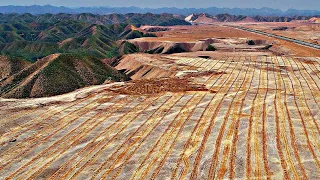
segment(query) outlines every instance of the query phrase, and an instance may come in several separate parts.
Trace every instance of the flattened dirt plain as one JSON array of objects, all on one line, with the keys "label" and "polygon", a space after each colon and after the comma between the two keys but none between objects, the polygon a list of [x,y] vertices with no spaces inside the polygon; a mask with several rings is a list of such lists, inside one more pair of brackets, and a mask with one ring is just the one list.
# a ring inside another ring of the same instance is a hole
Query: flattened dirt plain
[{"label": "flattened dirt plain", "polygon": [[[28,99],[0,99],[0,179],[221,179],[320,179],[320,66],[320,57],[276,56],[271,52],[218,52],[195,52],[166,55],[133,54],[122,57],[114,66],[134,78],[130,82],[114,83],[89,87],[67,94],[48,98]],[[182,29],[187,27],[178,27],[158,39],[153,39],[161,41],[175,37],[177,41],[197,40],[205,38],[216,38],[208,26],[199,27],[203,33],[193,35],[183,33]],[[237,30],[234,37],[254,38],[261,39],[266,37]],[[231,37],[230,31],[222,31],[221,27],[214,27],[222,36]],[[297,45],[306,54],[319,51]],[[299,49],[292,50],[299,53]],[[178,31],[181,36],[177,37]]]},{"label": "flattened dirt plain", "polygon": [[[280,27],[285,26],[301,28],[306,26],[307,28],[301,31],[295,30],[294,33],[290,33],[290,31],[283,31],[284,34],[279,34],[289,37],[303,40],[308,41],[312,38],[317,35],[319,31],[314,31],[314,26],[320,26],[317,24],[295,23],[227,23],[219,23],[215,25],[186,26],[179,26],[171,27],[170,30],[157,32],[155,34],[159,37],[151,38],[144,38],[136,39],[136,41],[145,42],[189,42],[196,42],[200,40],[204,40],[208,38],[212,38],[218,41],[224,41],[225,44],[231,44],[230,50],[224,52],[224,56],[229,54],[225,52],[230,52],[235,51],[237,47],[233,45],[242,44],[236,41],[249,40],[255,40],[259,42],[268,42],[265,44],[271,44],[274,46],[269,49],[274,55],[308,56],[320,57],[320,52],[319,50],[299,45],[294,43],[257,34],[252,33],[245,31],[223,26],[224,25],[238,25],[255,29],[263,30],[267,29],[271,27]],[[268,32],[278,34],[277,31],[266,31]],[[300,37],[300,34],[294,34],[300,32],[305,35]],[[264,52],[261,49],[260,52]],[[219,46],[217,49],[219,50]]]},{"label": "flattened dirt plain", "polygon": [[278,23],[280,22],[266,23],[267,22],[261,23],[254,23],[244,24],[244,27],[251,28],[264,31],[270,33],[284,36],[301,40],[316,44],[320,44],[320,23],[310,23],[302,21],[303,22],[296,21],[292,21],[294,22],[286,22]]}]

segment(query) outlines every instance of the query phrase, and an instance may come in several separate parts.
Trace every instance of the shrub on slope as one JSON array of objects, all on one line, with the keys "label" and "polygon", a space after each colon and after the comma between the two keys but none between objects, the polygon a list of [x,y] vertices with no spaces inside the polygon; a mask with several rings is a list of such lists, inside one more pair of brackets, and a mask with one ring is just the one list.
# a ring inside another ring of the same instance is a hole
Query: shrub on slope
[{"label": "shrub on slope", "polygon": [[31,65],[31,62],[27,61],[24,60],[16,57],[0,56],[0,82],[4,80],[3,79],[7,78],[7,77],[19,72],[20,71],[25,68]]},{"label": "shrub on slope", "polygon": [[40,97],[57,95],[67,93],[79,88],[91,85],[102,84],[105,80],[120,81],[130,80],[128,77],[109,66],[104,64],[97,58],[87,55],[64,54],[60,55],[55,54],[42,59],[35,63],[27,69],[25,69],[9,78],[4,82],[1,83],[0,91],[2,92],[2,97],[17,98]]}]

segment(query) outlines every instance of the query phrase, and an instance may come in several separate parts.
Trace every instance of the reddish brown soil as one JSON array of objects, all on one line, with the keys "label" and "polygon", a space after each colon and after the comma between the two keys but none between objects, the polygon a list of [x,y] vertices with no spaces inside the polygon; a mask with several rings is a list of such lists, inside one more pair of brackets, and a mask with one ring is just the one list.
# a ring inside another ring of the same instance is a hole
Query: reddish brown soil
[{"label": "reddish brown soil", "polygon": [[[269,37],[248,32],[228,27],[224,27],[219,25],[212,25],[190,26],[181,26],[171,27],[170,31],[162,32],[158,32],[154,33],[159,37],[151,38],[142,38],[141,41],[162,42],[166,41],[177,42],[193,42],[204,39],[211,38],[249,38],[255,40],[265,40],[274,41],[277,43],[273,46],[277,47],[279,46],[290,50],[290,54],[285,55],[306,56],[320,56],[320,51],[315,49],[299,45],[294,43],[281,40]],[[276,26],[282,26],[287,25],[287,23],[280,23]],[[259,27],[256,24],[255,27]],[[265,24],[261,24],[262,26]]]},{"label": "reddish brown soil", "polygon": [[[295,21],[293,22],[270,22],[246,24],[244,26],[251,28],[265,31],[271,33],[288,37],[298,39],[312,43],[319,44],[320,42],[320,24],[304,22],[305,21],[299,22],[301,21]],[[274,28],[278,28],[281,27],[286,27],[289,29],[285,30],[273,30]]]},{"label": "reddish brown soil", "polygon": [[124,94],[138,95],[147,94],[154,94],[166,92],[176,92],[197,91],[208,91],[208,89],[202,84],[197,84],[190,81],[186,78],[179,78],[175,77],[173,78],[166,78],[154,80],[147,80],[149,79],[141,80],[136,80],[121,86],[111,88],[110,90],[117,93]]}]

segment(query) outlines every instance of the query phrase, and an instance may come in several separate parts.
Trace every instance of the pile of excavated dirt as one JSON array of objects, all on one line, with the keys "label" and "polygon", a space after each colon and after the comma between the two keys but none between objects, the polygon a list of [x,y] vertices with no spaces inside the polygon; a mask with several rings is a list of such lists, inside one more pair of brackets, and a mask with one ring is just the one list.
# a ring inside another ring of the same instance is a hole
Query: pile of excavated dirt
[{"label": "pile of excavated dirt", "polygon": [[138,28],[147,32],[152,32],[167,31],[171,29],[167,27],[157,26],[141,26],[143,27]]},{"label": "pile of excavated dirt", "polygon": [[307,21],[314,23],[320,23],[320,18],[318,17],[313,17],[311,18]]},{"label": "pile of excavated dirt", "polygon": [[149,38],[140,38],[138,39],[130,40],[129,42],[133,44],[138,48],[140,52],[147,52],[153,54],[169,54],[185,52],[205,51],[207,47],[211,44],[215,42],[215,40],[211,38],[204,39],[191,42],[183,42],[165,41],[161,42],[157,41],[151,41],[147,39]]},{"label": "pile of excavated dirt", "polygon": [[171,70],[172,66],[169,61],[163,62],[165,61],[161,58],[154,55],[144,54],[130,54],[132,55],[127,55],[123,57],[119,60],[115,66],[116,69],[124,73],[128,76],[133,80],[142,79],[148,79],[157,78],[168,77],[172,77],[174,76],[176,72]]},{"label": "pile of excavated dirt", "polygon": [[114,92],[122,94],[142,95],[143,94],[154,94],[166,92],[176,92],[197,91],[208,91],[208,90],[204,84],[200,84],[194,83],[190,81],[186,78],[179,78],[175,77],[173,78],[167,78],[148,80],[149,79],[142,80],[138,80],[132,81],[123,85],[115,86],[110,88],[111,91]]}]

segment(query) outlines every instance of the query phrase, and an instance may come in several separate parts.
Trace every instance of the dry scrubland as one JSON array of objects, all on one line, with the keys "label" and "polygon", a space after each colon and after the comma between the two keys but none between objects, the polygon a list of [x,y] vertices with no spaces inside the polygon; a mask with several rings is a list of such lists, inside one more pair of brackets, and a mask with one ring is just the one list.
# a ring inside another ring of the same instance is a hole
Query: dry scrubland
[{"label": "dry scrubland", "polygon": [[277,48],[272,51],[251,49],[247,52],[225,50],[213,52],[190,52],[168,55],[133,54],[125,56],[116,63],[115,68],[121,70],[132,78],[132,81],[93,86],[55,97],[34,99],[0,99],[0,179],[160,179],[319,179],[320,175],[320,59],[319,51],[291,43],[221,26],[208,26],[186,27],[173,27],[169,32],[157,32],[162,37],[139,39],[143,41],[162,41],[187,42],[216,37],[224,38],[233,46],[241,38],[248,38],[256,40],[276,41],[275,47],[284,47],[291,50],[286,56],[276,56]]}]

